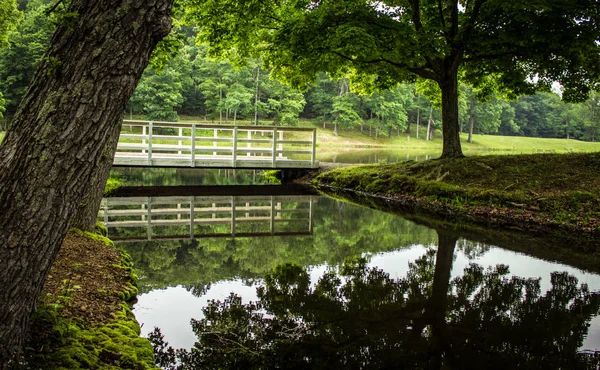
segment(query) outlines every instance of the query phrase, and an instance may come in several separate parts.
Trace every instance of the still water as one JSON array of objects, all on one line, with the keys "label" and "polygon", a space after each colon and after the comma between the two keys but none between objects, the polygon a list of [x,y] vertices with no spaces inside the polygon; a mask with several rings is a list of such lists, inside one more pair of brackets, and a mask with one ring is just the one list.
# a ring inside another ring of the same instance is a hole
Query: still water
[{"label": "still water", "polygon": [[[140,295],[133,311],[147,337],[157,326],[170,346],[189,350],[197,344],[195,360],[185,360],[197,367],[209,364],[216,368],[270,367],[429,368],[598,368],[593,352],[600,351],[600,275],[583,261],[570,260],[570,265],[535,252],[545,247],[524,239],[520,249],[518,237],[512,237],[510,242],[461,237],[460,232],[432,229],[390,214],[316,195],[286,196],[200,196],[109,198],[104,201],[100,217],[109,227],[109,237],[131,256],[139,276]],[[235,183],[252,183],[252,172],[229,177]],[[195,178],[191,172],[183,177]]]},{"label": "still water", "polygon": [[[439,352],[441,359],[453,358],[460,365],[465,358],[493,354],[510,364],[550,364],[550,368],[596,368],[580,353],[600,350],[600,320],[597,316],[600,306],[600,278],[599,273],[504,248],[500,245],[470,240],[419,225],[396,216],[324,197],[308,196],[110,198],[106,200],[100,218],[108,223],[110,238],[131,256],[139,276],[140,293],[134,312],[145,336],[158,326],[168,343],[175,348],[191,349],[198,340],[190,322],[197,319],[196,332],[235,332],[241,328],[252,337],[246,340],[265,350],[264,358],[274,358],[293,347],[301,361],[318,361],[317,357],[341,366],[349,361],[344,351],[361,354],[350,367],[378,367],[401,363],[410,368],[424,356]],[[224,312],[237,312],[251,302],[259,302],[257,307],[245,308],[263,318],[231,319]],[[204,335],[203,345],[221,349],[223,353],[204,354],[218,357],[233,350],[211,336]],[[264,329],[267,322],[294,333],[287,340]],[[403,358],[381,360],[395,349]],[[233,292],[241,301],[228,298]],[[219,301],[206,310],[211,300]]]}]

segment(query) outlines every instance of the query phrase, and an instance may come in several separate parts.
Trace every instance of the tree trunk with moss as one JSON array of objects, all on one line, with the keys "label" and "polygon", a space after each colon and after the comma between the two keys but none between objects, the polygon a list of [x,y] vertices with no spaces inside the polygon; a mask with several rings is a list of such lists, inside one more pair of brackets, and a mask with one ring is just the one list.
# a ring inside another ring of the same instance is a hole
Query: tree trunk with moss
[{"label": "tree trunk with moss", "polygon": [[0,367],[10,367],[10,358],[19,353],[28,333],[30,319],[47,273],[74,218],[85,208],[95,208],[90,199],[101,193],[115,149],[124,109],[137,84],[155,46],[170,30],[171,0],[99,0],[93,1],[71,0],[68,12],[78,14],[70,27],[60,26],[54,35],[48,52],[40,66],[14,118],[13,123],[0,149],[0,363]]}]

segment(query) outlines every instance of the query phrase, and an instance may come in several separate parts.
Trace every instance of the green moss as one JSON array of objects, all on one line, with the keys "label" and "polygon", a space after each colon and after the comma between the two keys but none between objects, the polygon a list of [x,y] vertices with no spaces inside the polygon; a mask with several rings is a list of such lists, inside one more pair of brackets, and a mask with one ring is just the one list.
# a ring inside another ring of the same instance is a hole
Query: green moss
[{"label": "green moss", "polygon": [[104,194],[105,196],[109,196],[113,194],[121,187],[122,187],[122,181],[119,177],[118,175],[111,173],[105,185]]},{"label": "green moss", "polygon": [[[129,274],[129,280],[118,294],[121,300],[121,309],[114,312],[114,319],[102,326],[89,326],[82,322],[75,322],[68,318],[60,316],[59,305],[53,304],[44,304],[40,306],[34,315],[32,324],[37,334],[26,351],[26,355],[29,367],[60,370],[69,369],[155,369],[153,349],[149,341],[140,337],[140,327],[131,311],[130,303],[137,295],[137,276],[132,267],[131,258],[128,254],[122,253],[121,265],[113,266],[126,270]],[[74,229],[73,231],[90,239],[100,241],[112,247],[113,242],[100,235]]]},{"label": "green moss", "polygon": [[[64,318],[59,317],[53,307],[44,307],[38,310],[34,319],[34,326],[47,335],[43,339],[46,344],[34,343],[29,349],[28,357],[30,366],[34,368],[55,369],[84,369],[91,368],[114,369],[155,369],[152,346],[147,339],[139,337],[140,329],[128,306],[124,306],[122,311],[118,313],[118,318],[105,325],[99,327],[85,328],[74,325]],[[36,351],[32,348],[40,348]]]},{"label": "green moss", "polygon": [[104,237],[107,237],[108,235],[108,230],[106,226],[102,223],[100,222],[96,222],[95,229],[95,233]]},{"label": "green moss", "polygon": [[73,228],[69,231],[92,240],[101,242],[106,245],[112,247],[114,247],[114,242],[106,237],[97,233],[95,233],[84,231],[77,229]]}]

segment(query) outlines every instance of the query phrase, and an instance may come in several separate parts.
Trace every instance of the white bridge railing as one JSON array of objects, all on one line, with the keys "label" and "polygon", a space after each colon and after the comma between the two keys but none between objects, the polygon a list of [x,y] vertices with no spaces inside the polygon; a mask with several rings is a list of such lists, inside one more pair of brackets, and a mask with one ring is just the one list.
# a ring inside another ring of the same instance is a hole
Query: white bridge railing
[{"label": "white bridge railing", "polygon": [[217,237],[245,237],[295,235],[312,235],[313,219],[313,204],[318,197],[302,195],[303,196],[188,196],[104,198],[97,218],[108,228],[109,236],[113,241],[138,241],[158,239],[177,239]]},{"label": "white bridge railing", "polygon": [[265,126],[238,126],[192,123],[160,122],[125,120],[123,126],[114,160],[114,165],[121,166],[191,167],[261,168],[317,168],[316,151],[316,129],[310,128],[277,127]]}]

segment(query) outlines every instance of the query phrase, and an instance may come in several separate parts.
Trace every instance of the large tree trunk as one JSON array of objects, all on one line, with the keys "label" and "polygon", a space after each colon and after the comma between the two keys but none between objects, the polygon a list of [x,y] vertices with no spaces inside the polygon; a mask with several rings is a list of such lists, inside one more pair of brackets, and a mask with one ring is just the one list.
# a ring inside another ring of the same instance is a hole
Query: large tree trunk
[{"label": "large tree trunk", "polygon": [[442,93],[442,133],[443,145],[441,158],[454,158],[463,157],[459,133],[458,97],[458,81],[456,72],[447,72],[444,77],[438,83]]},{"label": "large tree trunk", "polygon": [[41,64],[14,118],[13,124],[0,149],[0,363],[0,367],[10,367],[9,359],[20,351],[29,328],[29,321],[47,272],[55,257],[88,189],[102,186],[107,173],[104,167],[112,159],[124,109],[137,84],[155,46],[170,30],[171,0],[98,0],[94,1],[72,0],[67,11],[78,15],[72,27],[59,27],[53,37],[47,56]]}]

